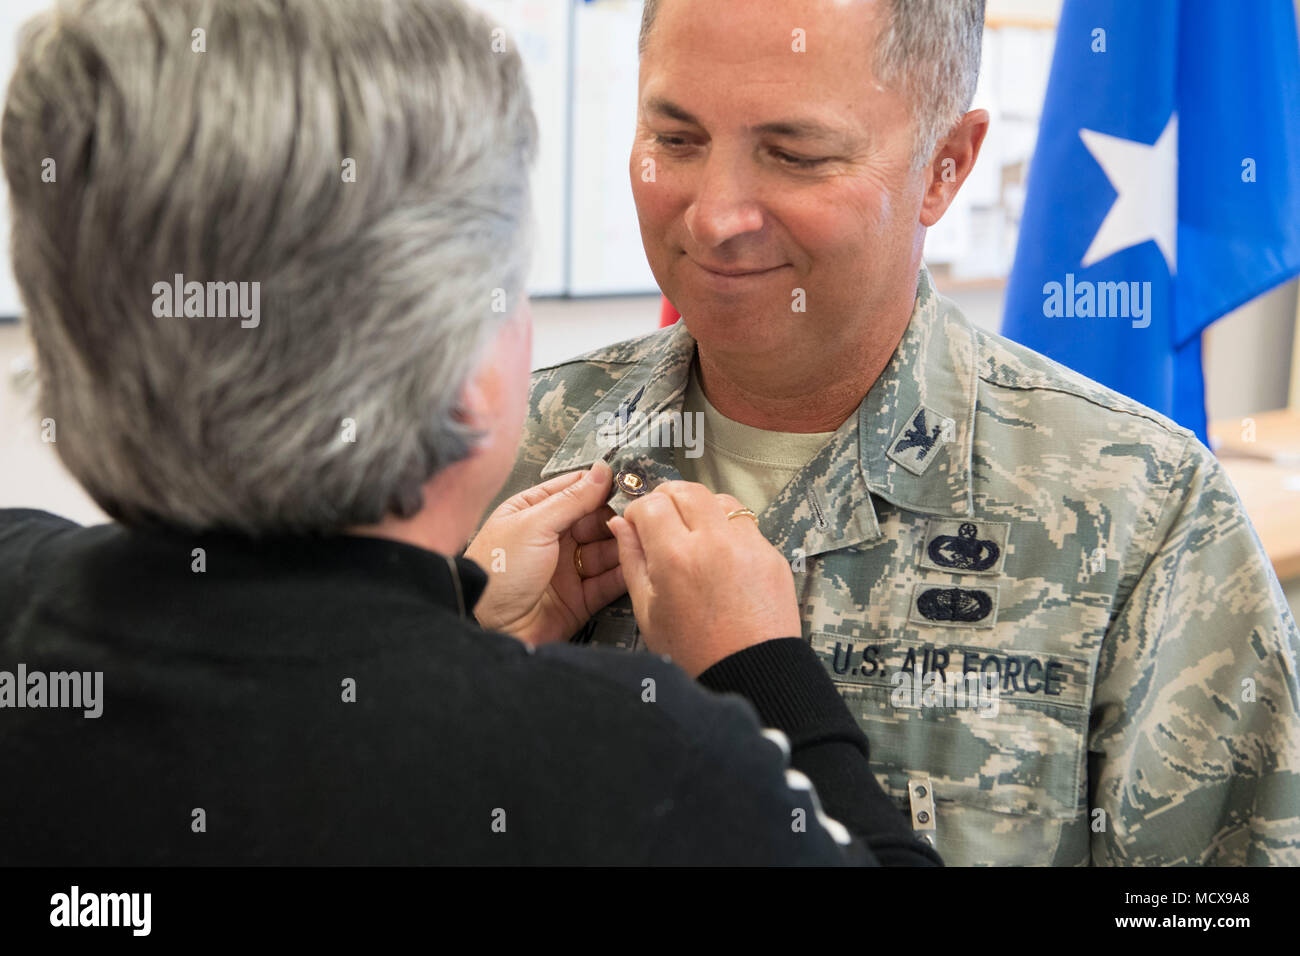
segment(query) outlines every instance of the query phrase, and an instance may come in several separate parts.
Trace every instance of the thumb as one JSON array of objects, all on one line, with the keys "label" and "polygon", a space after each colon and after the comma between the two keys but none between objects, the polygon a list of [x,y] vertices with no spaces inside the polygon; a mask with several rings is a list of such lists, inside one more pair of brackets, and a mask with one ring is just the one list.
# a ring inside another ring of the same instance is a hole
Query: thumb
[{"label": "thumb", "polygon": [[530,510],[537,523],[534,528],[550,536],[557,537],[565,532],[579,519],[597,510],[607,500],[612,481],[612,471],[604,461],[598,460],[581,479],[552,494],[542,501],[533,506]]},{"label": "thumb", "polygon": [[619,559],[627,589],[635,604],[638,604],[648,585],[648,576],[645,554],[638,534],[634,526],[623,517],[614,517],[609,520],[608,527],[618,543]]}]

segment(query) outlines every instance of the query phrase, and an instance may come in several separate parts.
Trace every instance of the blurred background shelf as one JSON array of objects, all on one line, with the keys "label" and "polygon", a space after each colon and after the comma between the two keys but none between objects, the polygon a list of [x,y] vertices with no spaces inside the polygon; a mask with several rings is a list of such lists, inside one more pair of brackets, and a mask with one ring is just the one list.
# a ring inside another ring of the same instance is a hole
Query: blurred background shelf
[{"label": "blurred background shelf", "polygon": [[1241,498],[1280,579],[1291,590],[1300,585],[1300,410],[1283,409],[1260,413],[1237,420],[1215,422],[1210,427],[1211,444]]}]

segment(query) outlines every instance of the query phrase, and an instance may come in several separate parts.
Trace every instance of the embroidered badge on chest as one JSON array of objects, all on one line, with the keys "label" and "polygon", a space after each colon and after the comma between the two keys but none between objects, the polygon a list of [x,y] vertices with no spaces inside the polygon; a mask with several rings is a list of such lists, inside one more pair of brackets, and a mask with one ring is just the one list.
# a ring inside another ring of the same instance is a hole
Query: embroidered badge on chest
[{"label": "embroidered badge on chest", "polygon": [[1005,559],[1009,532],[1009,523],[935,518],[927,522],[920,565],[925,568],[953,573],[994,574],[1001,573]]},{"label": "embroidered badge on chest", "polygon": [[953,440],[955,433],[955,421],[921,404],[910,417],[894,439],[887,453],[888,457],[907,470],[917,475],[922,475],[940,454],[943,445]]},{"label": "embroidered badge on chest", "polygon": [[921,582],[914,589],[909,617],[911,623],[947,626],[981,628],[992,627],[996,624],[998,591],[997,586],[973,587],[951,587]]}]

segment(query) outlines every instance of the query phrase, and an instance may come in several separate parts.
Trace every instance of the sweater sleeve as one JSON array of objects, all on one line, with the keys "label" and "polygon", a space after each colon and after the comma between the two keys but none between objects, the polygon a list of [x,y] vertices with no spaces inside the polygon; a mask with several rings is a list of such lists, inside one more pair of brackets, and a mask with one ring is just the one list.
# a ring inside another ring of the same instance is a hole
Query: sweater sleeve
[{"label": "sweater sleeve", "polygon": [[740,694],[754,707],[762,725],[780,731],[789,741],[791,766],[811,781],[825,814],[845,827],[883,865],[943,865],[935,850],[915,837],[906,818],[884,792],[869,768],[869,742],[815,655],[801,637],[767,641],[730,656],[699,675],[699,683],[715,692]]}]

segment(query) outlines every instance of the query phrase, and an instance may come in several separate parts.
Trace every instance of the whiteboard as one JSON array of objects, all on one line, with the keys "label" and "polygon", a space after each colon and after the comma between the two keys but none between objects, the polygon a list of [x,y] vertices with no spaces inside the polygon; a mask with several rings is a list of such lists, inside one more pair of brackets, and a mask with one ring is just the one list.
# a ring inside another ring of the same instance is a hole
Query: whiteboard
[{"label": "whiteboard", "polygon": [[570,0],[469,0],[470,4],[497,20],[508,32],[523,60],[539,129],[539,150],[531,181],[534,208],[535,236],[532,267],[527,285],[531,295],[557,295],[566,291],[565,239],[567,231],[567,166],[569,126]]},{"label": "whiteboard", "polygon": [[572,186],[569,292],[573,295],[655,293],[659,291],[644,254],[630,182],[629,164],[636,123],[638,65],[637,47],[642,7],[641,0],[597,0],[576,5],[575,16],[573,123]]}]

